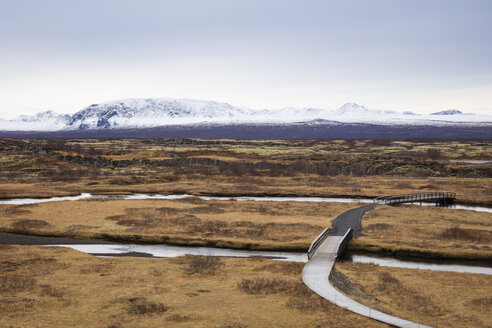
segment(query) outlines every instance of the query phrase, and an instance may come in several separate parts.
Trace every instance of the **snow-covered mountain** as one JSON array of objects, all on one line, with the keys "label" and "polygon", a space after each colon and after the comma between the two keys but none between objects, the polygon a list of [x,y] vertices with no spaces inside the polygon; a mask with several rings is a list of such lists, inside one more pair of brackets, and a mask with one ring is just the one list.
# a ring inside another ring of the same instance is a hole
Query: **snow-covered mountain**
[{"label": "snow-covered mountain", "polygon": [[455,109],[448,109],[450,110],[447,110],[436,112],[429,115],[459,115],[464,114],[460,111]]},{"label": "snow-covered mountain", "polygon": [[238,108],[225,103],[221,103],[212,101],[184,100],[165,98],[158,99],[128,99],[104,103],[91,105],[74,114],[68,123],[66,128],[77,129],[120,128],[131,128],[152,127],[166,125],[194,124],[204,122],[229,123],[245,118],[251,115],[251,111],[247,109]]},{"label": "snow-covered mountain", "polygon": [[223,125],[238,124],[328,124],[337,125],[345,123],[361,123],[383,125],[483,125],[492,126],[492,116],[487,115],[465,114],[457,110],[447,110],[427,115],[421,115],[406,111],[402,113],[396,111],[371,109],[352,103],[348,103],[335,110],[314,108],[293,108],[253,110],[247,108],[237,107],[224,103],[209,101],[163,98],[151,99],[126,99],[91,105],[70,116],[57,114],[51,111],[40,113],[33,116],[22,116],[14,120],[0,120],[0,130],[39,130],[44,131],[67,130],[106,129],[131,128],[141,128],[176,125],[188,125],[211,124]]},{"label": "snow-covered mountain", "polygon": [[31,130],[36,131],[55,131],[65,129],[67,125],[71,118],[71,116],[67,114],[59,114],[53,111],[49,110],[47,111],[38,113],[34,115],[22,115],[14,119],[8,120],[0,119],[0,130],[13,131],[27,131]]}]

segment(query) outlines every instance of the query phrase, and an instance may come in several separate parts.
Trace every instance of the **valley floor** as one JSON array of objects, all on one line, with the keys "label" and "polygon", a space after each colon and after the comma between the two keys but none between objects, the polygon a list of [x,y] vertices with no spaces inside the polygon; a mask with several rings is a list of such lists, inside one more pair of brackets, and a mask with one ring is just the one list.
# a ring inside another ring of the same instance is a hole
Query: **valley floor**
[{"label": "valley floor", "polygon": [[461,273],[408,269],[381,267],[376,265],[347,262],[337,262],[335,269],[330,279],[336,288],[358,302],[375,309],[403,318],[434,327],[490,327],[492,323],[492,276],[480,274]]},{"label": "valley floor", "polygon": [[130,258],[99,258],[63,248],[51,248],[35,246],[12,246],[2,245],[0,249],[0,326],[13,327],[163,327],[249,327],[331,327],[385,327],[385,325],[352,313],[322,299],[303,285],[300,276],[303,264],[281,262],[257,258],[247,259],[197,257],[188,256],[172,259]]},{"label": "valley floor", "polygon": [[[459,203],[492,206],[492,153],[489,143],[474,141],[306,140],[299,141],[263,140],[208,140],[176,138],[155,140],[39,139],[0,139],[0,198],[45,197],[75,195],[85,192],[105,194],[157,193],[162,194],[345,197],[370,198],[386,195],[432,191],[456,192]],[[261,259],[222,259],[185,257],[174,259],[132,258],[97,258],[66,249],[0,245],[0,325],[40,327],[73,325],[110,327],[159,326],[236,327],[324,327],[383,326],[378,323],[343,310],[318,297],[301,284],[302,264],[277,262]],[[37,235],[190,245],[256,249],[306,251],[314,238],[340,213],[360,205],[353,203],[334,203],[205,201],[195,198],[178,200],[98,200],[18,205],[0,205],[0,231]],[[491,261],[491,213],[409,206],[380,206],[362,218],[362,236],[349,244],[349,248],[378,253]],[[489,286],[490,282],[474,275],[416,273],[410,270],[381,269],[365,265],[339,263],[336,268],[340,278],[354,288],[354,297],[398,315],[435,325],[435,317],[439,318],[438,326],[490,325],[488,289],[477,290],[474,296],[464,297],[461,305],[451,305],[468,284]],[[453,292],[446,289],[447,281],[456,286]],[[478,160],[486,163],[457,162],[456,160]],[[421,283],[430,289],[413,286]]]}]

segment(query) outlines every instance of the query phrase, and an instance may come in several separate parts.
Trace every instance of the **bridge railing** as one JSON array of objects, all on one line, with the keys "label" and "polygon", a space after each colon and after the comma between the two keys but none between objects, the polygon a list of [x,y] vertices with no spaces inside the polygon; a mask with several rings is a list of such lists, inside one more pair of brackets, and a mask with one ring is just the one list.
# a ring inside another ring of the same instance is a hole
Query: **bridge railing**
[{"label": "bridge railing", "polygon": [[387,205],[405,203],[421,202],[444,201],[452,201],[456,198],[456,194],[451,192],[425,192],[423,193],[417,193],[396,195],[379,197],[376,198],[372,201],[376,204],[389,204]]},{"label": "bridge railing", "polygon": [[330,230],[329,228],[325,228],[311,244],[307,254],[309,260],[312,258],[318,248],[325,239],[329,236],[331,231]]},{"label": "bridge railing", "polygon": [[338,246],[337,251],[337,257],[341,255],[344,250],[349,242],[353,237],[353,231],[355,231],[351,228],[349,228],[343,237]]}]

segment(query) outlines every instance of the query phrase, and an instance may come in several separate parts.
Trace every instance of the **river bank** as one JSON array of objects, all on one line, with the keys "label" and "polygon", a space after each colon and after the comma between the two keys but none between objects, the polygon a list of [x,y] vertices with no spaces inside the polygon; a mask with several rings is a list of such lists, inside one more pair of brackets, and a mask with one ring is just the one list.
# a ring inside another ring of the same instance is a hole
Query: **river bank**
[{"label": "river bank", "polygon": [[[76,196],[49,198],[0,200],[0,231],[4,232],[52,237],[66,237],[82,239],[94,239],[125,243],[147,243],[257,250],[306,252],[311,242],[336,216],[371,200],[347,198],[295,197],[257,197],[245,196],[231,197],[151,194],[107,195],[80,194]],[[409,256],[439,259],[477,260],[486,261],[492,259],[491,245],[483,244],[487,238],[472,240],[466,234],[465,239],[450,239],[441,236],[456,227],[466,228],[465,232],[485,230],[490,220],[489,208],[477,207],[465,207],[461,211],[444,208],[411,206],[380,206],[375,210],[368,212],[362,219],[362,236],[349,243],[349,249],[381,255],[391,255],[397,257]],[[482,244],[482,249],[475,248],[476,241]],[[396,230],[397,238],[391,231]]]}]

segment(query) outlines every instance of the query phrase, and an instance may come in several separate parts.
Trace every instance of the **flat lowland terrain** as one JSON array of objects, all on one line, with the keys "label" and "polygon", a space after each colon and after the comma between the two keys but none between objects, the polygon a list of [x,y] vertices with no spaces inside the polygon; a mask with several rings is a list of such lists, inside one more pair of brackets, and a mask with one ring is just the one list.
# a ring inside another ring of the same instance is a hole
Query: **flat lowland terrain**
[{"label": "flat lowland terrain", "polygon": [[5,327],[164,327],[333,327],[386,327],[380,323],[352,313],[322,299],[302,284],[300,276],[303,264],[280,262],[256,258],[248,259],[193,257],[189,256],[171,259],[135,258],[99,258],[79,253],[69,249],[32,246],[5,246],[0,246],[0,326]]},{"label": "flat lowland terrain", "polygon": [[424,257],[487,260],[492,260],[492,214],[488,213],[432,207],[424,207],[408,205],[398,206],[380,206],[364,215],[362,219],[362,237],[351,241],[349,245],[350,249],[378,252],[387,252],[394,255],[407,256],[411,255]]},{"label": "flat lowland terrain", "polygon": [[122,140],[90,139],[0,139],[0,198],[61,196],[77,194],[81,192],[106,193],[177,193],[225,195],[262,195],[375,197],[385,195],[438,190],[456,192],[458,201],[479,204],[492,204],[492,159],[491,143],[483,141],[402,141],[380,140],[301,140],[293,141],[271,140],[217,140],[174,138],[170,139],[126,139]]},{"label": "flat lowland terrain", "polygon": [[354,299],[363,304],[399,317],[407,319],[434,327],[492,327],[492,276],[488,275],[394,268],[381,267],[376,265],[347,262],[338,262],[332,275],[331,280],[337,288]]},{"label": "flat lowland terrain", "polygon": [[[0,139],[0,198],[43,197],[74,195],[84,192],[107,194],[151,193],[205,195],[306,196],[371,198],[386,195],[433,191],[455,192],[459,202],[492,206],[492,147],[488,141],[304,140],[214,140],[175,138],[167,139]],[[302,264],[274,262],[269,260],[196,257],[169,259],[137,258],[97,258],[66,249],[31,246],[0,246],[0,326],[27,327],[160,327],[164,326],[197,327],[381,327],[379,323],[348,312],[318,297],[301,283]],[[146,242],[273,250],[306,250],[314,238],[339,214],[358,205],[342,203],[204,201],[191,198],[180,200],[101,200],[46,203],[20,206],[0,205],[0,231],[37,235],[108,239],[130,242]],[[348,280],[360,282],[356,296],[403,317],[435,326],[435,317],[451,326],[490,326],[490,293],[490,277],[448,273],[418,276],[418,272],[378,273],[374,267],[337,264]],[[396,254],[489,260],[492,255],[490,214],[402,206],[397,208],[379,207],[362,218],[362,237],[349,243],[351,248]],[[442,283],[438,287],[437,280],[455,283],[456,291]],[[458,290],[464,294],[460,302],[453,299]]]},{"label": "flat lowland terrain", "polygon": [[274,250],[292,250],[307,251],[312,240],[339,214],[358,205],[353,203],[312,203],[290,202],[222,201],[207,201],[196,198],[188,198],[177,200],[98,200],[53,202],[19,206],[13,205],[0,205],[0,231],[36,235],[62,236],[66,237],[107,239],[131,242],[145,242],[255,249]]},{"label": "flat lowland terrain", "polygon": [[114,185],[104,180],[94,181],[62,182],[58,181],[15,183],[10,182],[0,183],[0,198],[23,198],[28,197],[37,198],[78,195],[83,192],[98,194],[130,194],[134,193],[161,194],[183,194],[229,196],[289,196],[373,198],[385,195],[391,195],[420,192],[447,191],[456,193],[459,202],[488,206],[492,205],[492,192],[486,187],[492,185],[492,178],[413,178],[391,177],[358,177],[343,176],[331,177],[311,175],[306,175],[295,177],[224,177],[204,176],[184,177],[178,181],[163,182],[135,183],[119,185]]}]

